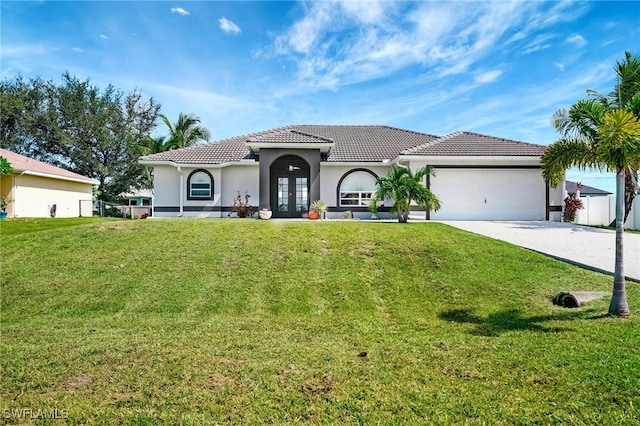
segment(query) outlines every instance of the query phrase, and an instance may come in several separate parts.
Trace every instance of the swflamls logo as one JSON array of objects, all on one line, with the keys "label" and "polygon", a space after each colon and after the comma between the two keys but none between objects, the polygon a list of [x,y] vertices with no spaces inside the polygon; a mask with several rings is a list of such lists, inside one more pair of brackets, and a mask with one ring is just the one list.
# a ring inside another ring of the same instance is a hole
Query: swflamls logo
[{"label": "swflamls logo", "polygon": [[69,416],[69,409],[56,409],[58,408],[47,409],[14,408],[12,409],[3,409],[3,419],[67,419]]}]

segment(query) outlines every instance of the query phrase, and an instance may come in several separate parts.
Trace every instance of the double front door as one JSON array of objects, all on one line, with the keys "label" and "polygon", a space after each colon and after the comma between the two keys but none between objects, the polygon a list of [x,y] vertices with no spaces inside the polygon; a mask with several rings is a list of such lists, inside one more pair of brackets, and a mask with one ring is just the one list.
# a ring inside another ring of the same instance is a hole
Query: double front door
[{"label": "double front door", "polygon": [[304,176],[296,176],[290,175],[284,176],[280,175],[272,176],[271,195],[271,204],[274,217],[302,217],[302,214],[308,211],[309,203],[308,195],[309,191],[308,177]]},{"label": "double front door", "polygon": [[309,204],[310,169],[309,165],[305,160],[298,156],[292,155],[287,155],[277,159],[270,167],[270,205],[273,213],[273,217],[288,218],[302,217],[304,213],[308,212]]}]

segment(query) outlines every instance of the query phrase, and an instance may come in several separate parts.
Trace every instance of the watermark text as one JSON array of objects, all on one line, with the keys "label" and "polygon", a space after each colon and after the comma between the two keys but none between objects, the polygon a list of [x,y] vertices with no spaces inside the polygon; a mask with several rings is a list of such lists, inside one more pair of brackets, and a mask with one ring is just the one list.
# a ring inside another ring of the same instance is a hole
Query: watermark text
[{"label": "watermark text", "polygon": [[69,416],[69,410],[67,409],[50,408],[44,409],[18,408],[14,408],[10,409],[4,409],[1,416],[5,419],[67,419]]}]

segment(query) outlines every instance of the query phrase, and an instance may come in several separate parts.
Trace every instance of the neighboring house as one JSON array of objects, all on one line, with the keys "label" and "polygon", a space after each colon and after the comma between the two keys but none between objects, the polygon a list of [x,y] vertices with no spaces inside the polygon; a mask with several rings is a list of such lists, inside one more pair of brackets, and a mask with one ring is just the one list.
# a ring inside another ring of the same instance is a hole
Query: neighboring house
[{"label": "neighboring house", "polygon": [[119,198],[126,201],[125,204],[132,206],[151,206],[153,198],[153,193],[151,189],[137,189],[131,188],[129,192],[127,193],[120,194]]},{"label": "neighboring house", "polygon": [[[273,217],[300,217],[308,210],[310,202],[322,198],[329,207],[328,217],[341,217],[343,211],[351,210],[356,217],[369,217],[367,202],[376,190],[376,178],[385,175],[393,165],[414,170],[428,165],[435,169],[436,175],[423,182],[443,201],[440,211],[428,213],[421,207],[411,211],[422,211],[426,219],[443,220],[560,220],[565,185],[550,190],[542,179],[540,161],[544,146],[468,132],[457,132],[444,137],[384,126],[338,125],[294,125],[166,152],[140,157],[139,162],[154,168],[154,217],[192,216],[201,217],[226,217],[238,193],[251,195],[250,204],[273,211]],[[388,212],[394,200],[388,200],[379,212]]]},{"label": "neighboring house", "polygon": [[13,169],[13,174],[1,178],[0,184],[0,193],[13,199],[7,209],[8,217],[75,217],[92,215],[92,187],[99,184],[98,181],[0,148],[0,155],[8,160]]},{"label": "neighboring house", "polygon": [[600,197],[605,196],[612,195],[612,193],[597,188],[591,187],[580,183],[580,187],[578,190],[578,183],[570,181],[565,181],[565,187],[567,193],[574,193],[579,190],[579,197],[585,197],[589,196],[590,197],[595,196]]}]

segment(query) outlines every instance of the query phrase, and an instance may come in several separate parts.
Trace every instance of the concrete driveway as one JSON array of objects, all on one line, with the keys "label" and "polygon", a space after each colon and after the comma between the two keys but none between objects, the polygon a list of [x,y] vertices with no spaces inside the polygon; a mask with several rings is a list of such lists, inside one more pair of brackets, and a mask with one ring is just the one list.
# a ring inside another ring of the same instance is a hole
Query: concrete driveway
[{"label": "concrete driveway", "polygon": [[[603,272],[613,274],[615,263],[615,231],[564,223],[539,221],[441,221],[454,227],[504,241],[536,251],[567,262]],[[640,234],[625,232],[623,241],[624,259],[624,273],[628,280],[640,282]]]}]

